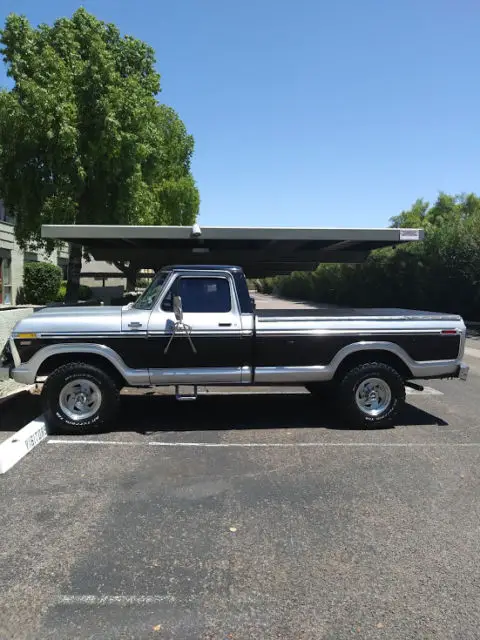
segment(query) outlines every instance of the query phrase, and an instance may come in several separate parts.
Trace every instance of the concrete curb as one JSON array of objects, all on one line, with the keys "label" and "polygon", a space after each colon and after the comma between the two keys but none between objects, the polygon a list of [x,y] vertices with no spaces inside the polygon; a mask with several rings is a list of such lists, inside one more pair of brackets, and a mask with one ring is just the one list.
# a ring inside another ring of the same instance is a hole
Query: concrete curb
[{"label": "concrete curb", "polygon": [[34,448],[47,437],[46,423],[43,417],[39,417],[34,420],[21,429],[12,436],[0,444],[0,474],[4,474],[16,464]]}]

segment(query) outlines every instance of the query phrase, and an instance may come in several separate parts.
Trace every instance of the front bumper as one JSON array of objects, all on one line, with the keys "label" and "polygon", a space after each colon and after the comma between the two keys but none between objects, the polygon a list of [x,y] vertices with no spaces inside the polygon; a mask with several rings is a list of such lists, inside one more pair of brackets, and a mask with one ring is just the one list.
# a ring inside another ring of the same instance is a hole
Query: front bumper
[{"label": "front bumper", "polygon": [[9,366],[0,366],[0,381],[4,381],[9,379],[10,377],[11,367]]},{"label": "front bumper", "polygon": [[12,336],[11,336],[5,345],[0,355],[0,381],[5,381],[12,377],[12,371],[14,367],[18,367],[21,363],[21,361]]}]

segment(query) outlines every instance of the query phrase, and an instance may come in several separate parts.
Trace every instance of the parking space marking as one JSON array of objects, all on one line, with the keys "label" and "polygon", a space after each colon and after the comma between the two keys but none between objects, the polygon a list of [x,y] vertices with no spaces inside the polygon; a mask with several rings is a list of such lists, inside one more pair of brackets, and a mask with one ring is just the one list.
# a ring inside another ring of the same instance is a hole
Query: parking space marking
[{"label": "parking space marking", "polygon": [[46,425],[43,417],[39,417],[31,422],[0,444],[0,474],[4,474],[16,464],[34,448],[47,437]]},{"label": "parking space marking", "polygon": [[140,442],[97,440],[50,439],[46,442],[51,445],[92,445],[107,446],[111,445],[115,446],[172,447],[223,448],[284,448],[307,447],[362,447],[385,448],[391,447],[404,448],[423,448],[427,447],[444,448],[475,448],[480,447],[480,442],[458,443],[381,443],[359,442],[303,442],[281,443],[217,443],[195,442],[159,442],[155,441],[145,442]]},{"label": "parking space marking", "polygon": [[70,605],[79,605],[102,606],[114,604],[125,606],[134,605],[148,605],[174,601],[174,597],[169,595],[146,595],[142,596],[128,595],[89,595],[63,595],[57,598],[57,604]]}]

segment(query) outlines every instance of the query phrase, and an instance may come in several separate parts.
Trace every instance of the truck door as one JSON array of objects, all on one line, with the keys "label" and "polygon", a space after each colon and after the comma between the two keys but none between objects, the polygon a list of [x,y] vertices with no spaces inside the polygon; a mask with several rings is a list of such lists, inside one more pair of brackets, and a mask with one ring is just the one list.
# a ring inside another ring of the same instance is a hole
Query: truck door
[{"label": "truck door", "polygon": [[[242,381],[242,368],[249,365],[249,349],[245,347],[248,337],[243,337],[238,305],[232,277],[228,274],[186,274],[177,275],[170,288],[151,314],[148,329],[149,359],[150,377],[152,384],[191,383],[203,384],[212,383],[238,383]],[[173,310],[173,295],[181,297],[183,310],[183,327],[178,327]]]}]

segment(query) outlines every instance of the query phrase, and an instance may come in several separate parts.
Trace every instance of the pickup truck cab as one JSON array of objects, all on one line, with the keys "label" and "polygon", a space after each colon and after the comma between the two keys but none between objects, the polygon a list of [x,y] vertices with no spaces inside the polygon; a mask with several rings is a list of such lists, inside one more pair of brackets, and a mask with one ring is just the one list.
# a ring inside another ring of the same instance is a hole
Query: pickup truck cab
[{"label": "pickup truck cab", "polygon": [[180,388],[186,385],[190,391],[187,397],[195,397],[197,385],[271,385],[306,386],[313,394],[334,397],[344,418],[356,426],[384,425],[392,421],[401,409],[405,399],[405,385],[416,379],[445,378],[467,378],[468,367],[462,363],[466,332],[462,318],[457,315],[393,309],[360,309],[256,310],[242,268],[226,266],[190,266],[169,266],[161,270],[136,302],[125,307],[84,307],[43,308],[17,324],[1,356],[3,371],[19,382],[31,385],[40,379],[45,380],[42,393],[44,409],[50,428],[61,432],[82,433],[99,428],[114,417],[119,405],[119,392],[124,387],[176,386],[178,397],[183,397]]}]

